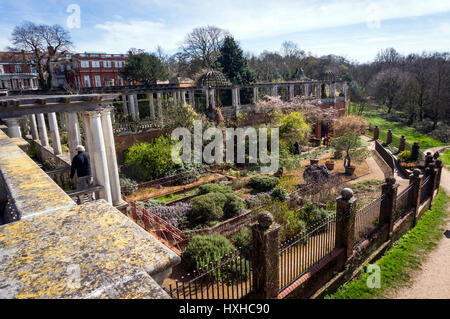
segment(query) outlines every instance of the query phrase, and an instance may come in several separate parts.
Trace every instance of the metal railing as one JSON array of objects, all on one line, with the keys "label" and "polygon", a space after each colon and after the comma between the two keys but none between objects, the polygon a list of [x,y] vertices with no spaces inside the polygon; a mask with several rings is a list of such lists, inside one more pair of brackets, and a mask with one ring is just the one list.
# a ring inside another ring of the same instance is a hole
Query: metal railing
[{"label": "metal railing", "polygon": [[397,195],[396,202],[396,206],[394,212],[393,211],[394,216],[394,220],[397,220],[401,218],[409,212],[413,205],[412,204],[412,200],[413,184],[411,184],[404,190],[399,194]]},{"label": "metal railing", "polygon": [[383,195],[366,206],[360,209],[356,212],[355,219],[355,245],[365,239],[377,228],[379,221],[381,204],[383,200],[387,197]]},{"label": "metal railing", "polygon": [[315,225],[303,233],[282,243],[279,251],[280,269],[279,277],[280,279],[280,285],[279,290],[280,292],[286,288],[305,273],[322,259],[331,253],[335,247],[336,219],[335,213],[319,222]]},{"label": "metal railing", "polygon": [[430,176],[429,176],[425,178],[425,179],[422,183],[420,189],[420,204],[422,204],[428,199],[431,197],[432,193],[433,186],[431,180]]},{"label": "metal railing", "polygon": [[67,192],[67,195],[78,204],[83,204],[100,198],[100,191],[104,189],[104,187],[99,185],[95,185],[84,189],[83,190],[79,190],[71,191]]},{"label": "metal railing", "polygon": [[165,285],[165,288],[170,297],[178,299],[237,299],[244,298],[253,291],[253,273],[250,262],[241,251],[236,250],[232,253],[224,255],[217,260],[206,262],[193,273],[181,278],[181,281],[176,280]]}]

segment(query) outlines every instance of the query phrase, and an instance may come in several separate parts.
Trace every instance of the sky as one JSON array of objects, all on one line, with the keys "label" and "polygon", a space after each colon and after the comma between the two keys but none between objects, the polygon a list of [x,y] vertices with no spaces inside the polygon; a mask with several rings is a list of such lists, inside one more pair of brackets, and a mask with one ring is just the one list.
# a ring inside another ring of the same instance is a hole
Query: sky
[{"label": "sky", "polygon": [[0,50],[4,50],[10,43],[10,37],[14,27],[25,21],[46,24],[59,24],[69,30],[74,44],[73,52],[86,52],[126,53],[131,47],[151,51],[160,46],[170,55],[177,51],[188,33],[195,27],[213,25],[228,30],[240,44],[244,51],[257,55],[264,51],[278,51],[284,41],[293,41],[301,49],[317,56],[329,54],[341,55],[353,61],[363,63],[373,60],[380,50],[393,46],[400,54],[419,53],[426,51],[450,51],[450,0],[372,0],[368,1],[332,0],[220,0],[132,0],[126,1],[66,0],[0,0]]}]

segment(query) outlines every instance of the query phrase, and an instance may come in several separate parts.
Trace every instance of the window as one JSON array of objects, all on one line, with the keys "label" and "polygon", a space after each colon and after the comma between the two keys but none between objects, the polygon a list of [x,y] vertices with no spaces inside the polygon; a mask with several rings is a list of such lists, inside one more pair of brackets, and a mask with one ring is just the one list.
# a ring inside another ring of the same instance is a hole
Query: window
[{"label": "window", "polygon": [[22,71],[22,69],[20,65],[15,65],[15,73],[21,73]]},{"label": "window", "polygon": [[96,75],[95,78],[95,86],[97,87],[101,87],[101,77],[98,75]]},{"label": "window", "polygon": [[90,79],[89,75],[85,75],[87,76],[84,76],[85,87],[91,87],[90,80]]},{"label": "window", "polygon": [[111,68],[111,63],[112,65],[111,61],[103,61],[103,66],[106,68]]},{"label": "window", "polygon": [[81,67],[84,68],[89,68],[89,61],[81,61]]},{"label": "window", "polygon": [[92,67],[95,68],[99,68],[100,66],[100,61],[92,61],[91,64],[92,62]]},{"label": "window", "polygon": [[115,67],[118,68],[122,68],[123,64],[122,65],[122,61],[115,61]]}]

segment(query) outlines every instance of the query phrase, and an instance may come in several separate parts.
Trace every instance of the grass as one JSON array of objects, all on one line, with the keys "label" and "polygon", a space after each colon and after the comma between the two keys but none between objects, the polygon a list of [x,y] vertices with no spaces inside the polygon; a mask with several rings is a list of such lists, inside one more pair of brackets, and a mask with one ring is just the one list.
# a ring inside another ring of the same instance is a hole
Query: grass
[{"label": "grass", "polygon": [[444,165],[447,169],[450,169],[450,149],[447,149],[443,154],[442,156],[441,154],[441,159]]},{"label": "grass", "polygon": [[414,273],[419,269],[427,254],[429,252],[435,248],[442,237],[442,234],[445,229],[445,221],[449,214],[447,209],[450,199],[442,189],[441,189],[430,210],[428,210],[418,222],[416,226],[395,243],[391,249],[386,252],[382,258],[374,263],[380,267],[381,273],[381,288],[369,288],[366,283],[370,274],[365,272],[357,279],[341,287],[335,294],[325,297],[328,299],[357,299],[386,298],[391,292],[395,291],[404,286],[411,278]]},{"label": "grass", "polygon": [[[407,143],[412,144],[417,141],[420,145],[422,152],[429,148],[433,147],[446,145],[446,144],[430,137],[425,134],[420,132],[415,129],[404,124],[405,123],[389,121],[380,117],[380,112],[385,112],[385,111],[378,109],[371,108],[364,111],[363,114],[368,123],[374,125],[378,125],[380,129],[380,138],[383,139],[383,132],[384,136],[388,130],[391,129],[394,137],[398,139],[403,135],[405,136]],[[354,103],[349,103],[352,105],[349,110],[350,114],[354,111],[356,107]]]}]

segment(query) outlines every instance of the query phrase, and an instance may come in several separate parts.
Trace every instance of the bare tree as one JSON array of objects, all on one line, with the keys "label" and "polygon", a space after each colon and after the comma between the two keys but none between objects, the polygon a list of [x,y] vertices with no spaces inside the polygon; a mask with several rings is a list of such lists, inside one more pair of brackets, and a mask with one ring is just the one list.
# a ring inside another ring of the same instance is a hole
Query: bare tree
[{"label": "bare tree", "polygon": [[24,22],[23,24],[14,28],[12,35],[11,42],[13,46],[8,49],[13,52],[25,51],[33,56],[31,63],[38,73],[41,87],[45,89],[50,89],[52,84],[52,63],[57,61],[62,54],[72,46],[70,34],[59,25],[37,25],[31,22]]},{"label": "bare tree", "polygon": [[219,50],[226,36],[231,36],[231,34],[227,31],[217,27],[208,25],[209,26],[195,28],[192,32],[187,35],[181,47],[182,53],[190,60],[199,60],[202,62],[202,66],[206,68],[211,68],[214,64],[219,54]]}]

